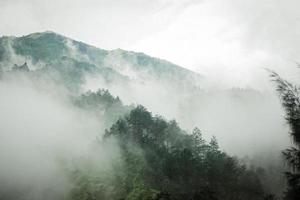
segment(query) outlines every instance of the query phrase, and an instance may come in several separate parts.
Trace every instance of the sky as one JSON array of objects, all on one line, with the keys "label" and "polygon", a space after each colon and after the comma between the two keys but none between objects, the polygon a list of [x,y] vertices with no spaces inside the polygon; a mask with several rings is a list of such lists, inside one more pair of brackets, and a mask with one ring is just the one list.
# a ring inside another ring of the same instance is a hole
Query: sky
[{"label": "sky", "polygon": [[299,73],[296,63],[300,62],[300,15],[299,11],[300,1],[296,0],[153,0],[56,0],[49,1],[42,0],[0,0],[0,35],[12,35],[19,36],[41,31],[50,30],[104,49],[113,49],[120,48],[144,53],[167,60],[202,74],[210,78],[212,84],[227,85],[231,87],[254,87],[260,89],[268,88],[270,85],[265,68],[272,69],[292,80],[297,81]]}]

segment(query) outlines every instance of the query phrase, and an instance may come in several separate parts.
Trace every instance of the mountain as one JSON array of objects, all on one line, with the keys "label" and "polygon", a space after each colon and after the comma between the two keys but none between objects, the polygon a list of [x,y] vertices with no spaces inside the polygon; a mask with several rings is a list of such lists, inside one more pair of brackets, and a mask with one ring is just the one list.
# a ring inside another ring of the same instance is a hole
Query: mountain
[{"label": "mountain", "polygon": [[161,59],[151,57],[143,53],[138,53],[119,49],[108,51],[68,38],[56,33],[47,31],[48,32],[35,33],[20,37],[4,36],[0,38],[0,66],[3,71],[8,71],[16,64],[21,65],[26,62],[31,71],[47,71],[52,73],[54,72],[69,82],[75,81],[83,84],[88,75],[103,79],[106,83],[113,82],[117,82],[123,84],[132,80],[145,81],[149,80],[167,83],[169,84],[190,87],[198,86],[203,77],[201,75],[184,68]]}]

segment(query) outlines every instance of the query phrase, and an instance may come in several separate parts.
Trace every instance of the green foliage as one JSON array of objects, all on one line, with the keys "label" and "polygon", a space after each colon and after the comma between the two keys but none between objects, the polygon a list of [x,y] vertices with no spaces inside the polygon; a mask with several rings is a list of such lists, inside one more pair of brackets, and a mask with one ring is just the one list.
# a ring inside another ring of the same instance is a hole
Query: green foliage
[{"label": "green foliage", "polygon": [[291,147],[283,151],[283,155],[291,169],[290,171],[286,172],[286,176],[288,185],[287,191],[285,193],[285,200],[296,200],[300,199],[300,94],[299,87],[292,84],[287,81],[282,79],[277,73],[271,71],[271,76],[277,85],[277,90],[285,110],[286,116],[285,115],[286,120],[289,125],[290,129],[290,134],[294,142],[295,147]]},{"label": "green foliage", "polygon": [[131,192],[127,195],[126,200],[153,200],[157,199],[157,197],[159,193],[158,191],[151,189],[147,187],[142,184],[138,184],[136,185],[135,185]]},{"label": "green foliage", "polygon": [[34,62],[42,61],[46,61],[46,62],[61,58],[61,56],[65,53],[67,49],[65,43],[64,37],[58,35],[54,33],[48,32],[49,33],[42,34],[36,33],[35,35],[31,35],[18,38],[14,41],[13,46],[14,49],[17,54],[25,56],[31,56]]},{"label": "green foliage", "polygon": [[138,106],[126,116],[118,120],[106,133],[104,137],[104,142],[112,138],[117,140],[121,150],[122,166],[118,167],[125,173],[118,179],[123,181],[125,189],[124,199],[196,199],[222,199],[227,200],[238,199],[249,200],[261,198],[263,194],[263,191],[256,173],[239,164],[237,160],[220,151],[216,138],[214,136],[209,143],[204,140],[199,129],[195,128],[192,134],[189,134],[179,128],[175,121],[168,122],[158,116],[154,116],[142,106]]},{"label": "green foliage", "polygon": [[100,117],[104,120],[104,124],[109,127],[113,123],[117,121],[117,119],[129,112],[132,107],[123,105],[122,101],[118,97],[114,97],[114,96],[110,94],[108,90],[100,89],[98,91],[94,92],[89,91],[73,99],[74,104],[79,107],[94,113]]},{"label": "green foliage", "polygon": [[293,139],[297,145],[300,145],[300,100],[299,93],[300,95],[299,87],[293,85],[287,81],[282,79],[279,75],[274,72],[270,75],[276,83],[277,85],[277,91],[282,101],[282,104],[285,110],[286,114],[286,120],[289,125],[291,130],[290,133]]},{"label": "green foliage", "polygon": [[70,199],[75,200],[85,200],[104,199],[105,197],[105,185],[101,184],[101,182],[98,182],[97,179],[92,179],[91,176],[89,176],[82,174],[74,172],[73,177],[74,178],[73,180],[75,184],[77,184],[72,190],[71,192]]},{"label": "green foliage", "polygon": [[93,109],[97,108],[101,110],[104,109],[106,109],[110,107],[115,106],[117,105],[122,106],[122,103],[120,99],[111,95],[108,90],[100,89],[98,91],[94,92],[89,91],[83,94],[76,99],[75,100],[75,104],[86,109]]}]

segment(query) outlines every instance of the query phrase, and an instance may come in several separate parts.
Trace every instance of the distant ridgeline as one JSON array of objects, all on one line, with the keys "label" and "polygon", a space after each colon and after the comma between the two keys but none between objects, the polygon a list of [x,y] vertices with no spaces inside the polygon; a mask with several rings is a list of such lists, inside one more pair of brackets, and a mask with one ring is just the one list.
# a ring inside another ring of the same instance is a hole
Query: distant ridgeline
[{"label": "distant ridgeline", "polygon": [[261,170],[255,169],[248,169],[236,159],[221,151],[215,138],[208,142],[203,139],[200,130],[196,128],[192,133],[188,133],[180,128],[175,121],[168,121],[159,116],[154,116],[142,106],[125,106],[118,97],[112,96],[108,90],[99,89],[94,92],[87,92],[82,89],[88,77],[91,76],[102,81],[98,88],[105,88],[100,85],[125,85],[133,81],[153,81],[184,89],[192,90],[198,87],[203,77],[198,74],[163,60],[153,58],[142,53],[129,52],[119,49],[111,51],[102,50],[86,44],[72,40],[52,32],[43,32],[20,37],[0,37],[0,65],[2,74],[7,73],[11,75],[15,73],[30,74],[30,77],[39,78],[48,77],[71,91],[71,102],[79,108],[96,115],[104,119],[106,130],[102,140],[98,141],[100,145],[105,147],[112,142],[116,143],[120,151],[121,156],[116,159],[111,168],[104,170],[80,167],[76,170],[70,169],[67,174],[72,182],[70,193],[66,195],[67,199],[90,200],[211,200],[255,200],[272,197],[266,195],[267,191],[263,187],[259,178]]},{"label": "distant ridgeline", "polygon": [[12,69],[14,64],[21,65],[27,62],[30,70],[51,74],[57,78],[59,77],[66,82],[68,86],[76,86],[76,89],[80,88],[85,81],[87,75],[93,76],[103,80],[106,83],[123,84],[137,78],[142,81],[151,80],[160,81],[179,86],[192,87],[200,83],[203,77],[196,73],[166,61],[148,56],[142,53],[138,53],[126,51],[119,49],[109,51],[97,48],[68,38],[52,32],[44,32],[42,33],[36,33],[21,37],[9,37],[5,36],[0,38],[0,68],[4,71]]}]

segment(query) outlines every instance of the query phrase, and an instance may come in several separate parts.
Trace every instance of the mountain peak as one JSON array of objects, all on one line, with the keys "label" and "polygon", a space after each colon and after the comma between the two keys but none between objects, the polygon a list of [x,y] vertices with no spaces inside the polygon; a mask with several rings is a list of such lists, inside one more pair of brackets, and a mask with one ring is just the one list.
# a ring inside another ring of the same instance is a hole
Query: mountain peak
[{"label": "mountain peak", "polygon": [[24,35],[21,37],[30,38],[36,39],[42,36],[46,36],[44,35],[51,36],[57,36],[64,37],[64,36],[55,32],[51,31],[50,31],[46,30],[48,31],[38,32],[33,33],[26,35]]}]

